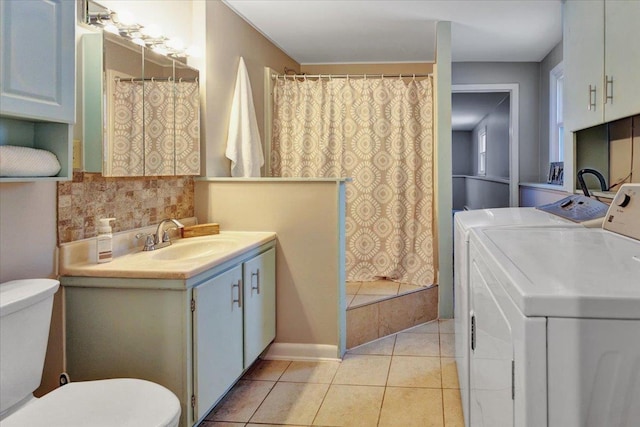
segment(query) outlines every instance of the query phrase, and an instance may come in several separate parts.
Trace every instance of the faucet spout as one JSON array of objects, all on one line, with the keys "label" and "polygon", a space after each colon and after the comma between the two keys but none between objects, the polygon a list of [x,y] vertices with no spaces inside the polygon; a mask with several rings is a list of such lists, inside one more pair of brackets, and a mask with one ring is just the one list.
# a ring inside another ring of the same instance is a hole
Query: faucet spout
[{"label": "faucet spout", "polygon": [[158,225],[155,236],[155,244],[159,244],[163,242],[170,242],[170,238],[167,231],[163,231],[163,226],[165,223],[172,222],[176,227],[181,229],[184,228],[184,225],[175,219],[163,219]]}]

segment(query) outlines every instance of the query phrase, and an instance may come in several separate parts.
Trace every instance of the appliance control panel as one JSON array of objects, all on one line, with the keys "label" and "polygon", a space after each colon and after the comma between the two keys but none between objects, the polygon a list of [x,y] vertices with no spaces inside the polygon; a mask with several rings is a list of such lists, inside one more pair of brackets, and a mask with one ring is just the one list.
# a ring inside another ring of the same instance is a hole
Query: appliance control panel
[{"label": "appliance control panel", "polygon": [[640,183],[623,184],[613,200],[610,206],[603,224],[603,229],[633,238],[640,241]]},{"label": "appliance control panel", "polygon": [[[572,195],[553,203],[536,207],[538,209],[550,213],[575,222],[582,223],[595,220],[600,218],[604,218],[610,206],[592,198],[587,197],[583,195]],[[601,221],[597,223],[597,227],[600,227]]]}]

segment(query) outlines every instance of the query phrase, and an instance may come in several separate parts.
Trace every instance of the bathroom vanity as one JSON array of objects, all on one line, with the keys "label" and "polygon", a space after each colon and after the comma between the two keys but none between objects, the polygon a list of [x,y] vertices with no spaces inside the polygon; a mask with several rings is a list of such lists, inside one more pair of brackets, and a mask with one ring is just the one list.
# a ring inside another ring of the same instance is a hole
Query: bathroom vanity
[{"label": "bathroom vanity", "polygon": [[176,240],[170,247],[148,252],[138,252],[114,258],[112,263],[96,264],[61,253],[61,282],[65,288],[67,369],[72,381],[119,377],[143,378],[164,385],[178,396],[182,407],[181,426],[196,425],[225,394],[242,374],[258,357],[275,337],[275,233],[255,232],[224,232],[218,235]]}]

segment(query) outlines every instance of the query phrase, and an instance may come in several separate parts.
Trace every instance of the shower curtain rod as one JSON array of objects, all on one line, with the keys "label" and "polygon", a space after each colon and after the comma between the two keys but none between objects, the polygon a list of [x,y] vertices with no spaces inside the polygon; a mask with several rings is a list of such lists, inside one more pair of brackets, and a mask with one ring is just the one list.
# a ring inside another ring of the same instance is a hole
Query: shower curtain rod
[{"label": "shower curtain rod", "polygon": [[272,74],[270,78],[275,79],[281,78],[285,79],[289,77],[294,79],[297,78],[365,78],[386,78],[384,77],[393,78],[419,78],[428,77],[432,76],[432,73],[424,74],[420,74],[409,73],[405,74],[333,74],[316,74],[312,75],[302,74]]},{"label": "shower curtain rod", "polygon": [[165,77],[157,78],[153,77],[147,78],[120,78],[122,77],[114,77],[114,81],[135,82],[142,82],[146,81],[159,82],[173,82],[171,81],[180,82],[198,82],[198,77],[192,78],[180,78],[176,79],[172,77]]}]

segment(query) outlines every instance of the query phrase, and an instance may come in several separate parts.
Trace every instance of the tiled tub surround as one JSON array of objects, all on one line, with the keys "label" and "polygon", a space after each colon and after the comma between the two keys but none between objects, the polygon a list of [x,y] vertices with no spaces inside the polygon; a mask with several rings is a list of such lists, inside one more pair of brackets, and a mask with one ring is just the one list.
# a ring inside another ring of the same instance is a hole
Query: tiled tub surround
[{"label": "tiled tub surround", "polygon": [[286,425],[299,427],[304,426],[422,427],[430,426],[463,427],[459,388],[453,350],[454,337],[452,320],[436,320],[400,332],[348,351],[343,361],[329,361],[317,362],[258,360],[199,427],[250,427]]},{"label": "tiled tub surround", "polygon": [[113,232],[135,229],[159,223],[162,219],[190,217],[194,216],[194,178],[188,176],[154,177],[108,178],[96,173],[74,172],[72,181],[58,183],[58,244],[95,237],[100,218],[117,218],[112,222]]},{"label": "tiled tub surround", "polygon": [[[417,287],[418,290],[410,290],[407,285],[386,281],[376,282],[348,282],[347,287],[347,300],[351,302],[351,307],[347,309],[346,315],[347,331],[347,341],[346,345],[348,349],[432,320],[438,318],[438,286],[433,286],[429,288]],[[360,296],[364,304],[355,306],[354,302]],[[394,295],[393,291],[397,287],[398,291]],[[366,295],[360,292],[369,292]],[[401,293],[400,288],[404,287]]]}]

